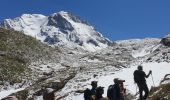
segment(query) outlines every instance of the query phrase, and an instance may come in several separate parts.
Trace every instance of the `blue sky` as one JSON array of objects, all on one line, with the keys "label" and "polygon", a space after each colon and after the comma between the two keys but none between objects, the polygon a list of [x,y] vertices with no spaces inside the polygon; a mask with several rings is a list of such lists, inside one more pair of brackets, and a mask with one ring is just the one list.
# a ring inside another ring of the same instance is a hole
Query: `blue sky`
[{"label": "blue sky", "polygon": [[170,33],[170,0],[1,0],[0,9],[0,21],[1,21],[6,18],[14,18],[24,13],[37,13],[47,15],[63,10],[66,11],[71,12],[76,15],[81,17],[82,19],[86,20],[105,36],[111,40],[119,40],[136,38],[155,37],[162,37],[169,33]]}]

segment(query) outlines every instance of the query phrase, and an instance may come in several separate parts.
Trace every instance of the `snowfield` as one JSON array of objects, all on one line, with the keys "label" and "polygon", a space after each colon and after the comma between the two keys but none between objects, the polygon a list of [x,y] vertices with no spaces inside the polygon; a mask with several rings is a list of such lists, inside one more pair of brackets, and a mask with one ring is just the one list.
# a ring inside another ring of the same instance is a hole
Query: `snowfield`
[{"label": "snowfield", "polygon": [[10,94],[18,92],[24,90],[26,88],[21,88],[14,90],[15,89],[1,91],[0,94],[0,99],[2,99],[10,95]]},{"label": "snowfield", "polygon": [[[133,73],[137,68],[137,65],[134,66],[129,67],[131,68],[125,68],[119,71],[115,72],[115,74],[104,76],[104,75],[102,76],[98,79],[93,79],[98,81],[98,86],[102,86],[105,87],[104,90],[104,95],[102,96],[106,96],[107,88],[109,85],[113,84],[113,79],[116,78],[124,79],[126,82],[124,84],[126,89],[128,89],[130,93],[134,94],[138,91],[135,82],[134,84]],[[152,73],[154,82],[153,84],[152,78],[151,74],[150,76],[151,77],[147,78],[147,82],[149,89],[155,84],[157,86],[159,85],[161,80],[165,75],[165,74],[170,73],[170,63],[165,62],[159,63],[153,62],[151,63],[143,63],[142,66],[143,64],[143,69],[146,73],[147,75],[150,69],[151,71],[152,69]],[[73,92],[69,94],[64,100],[83,100],[83,94],[78,94]],[[89,88],[91,88],[90,83],[90,81],[93,81],[91,80],[85,83],[89,83],[87,86]],[[65,86],[70,86],[69,88],[72,89],[71,86],[72,85],[67,85]],[[64,92],[68,93],[66,92],[70,90],[68,90]],[[73,83],[72,86],[74,86]],[[71,83],[67,83],[69,84]]]}]

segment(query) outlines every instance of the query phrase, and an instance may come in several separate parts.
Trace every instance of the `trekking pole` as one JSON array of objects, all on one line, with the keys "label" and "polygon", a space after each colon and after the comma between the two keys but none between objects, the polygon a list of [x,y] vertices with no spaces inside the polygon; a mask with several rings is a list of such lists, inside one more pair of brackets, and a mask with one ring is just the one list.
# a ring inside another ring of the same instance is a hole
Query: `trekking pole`
[{"label": "trekking pole", "polygon": [[151,74],[152,80],[154,86],[155,88],[155,85],[152,73]]},{"label": "trekking pole", "polygon": [[136,94],[138,92],[137,89],[137,83],[136,86]]},{"label": "trekking pole", "polygon": [[136,94],[133,96],[137,96],[139,93],[138,88],[136,83]]}]

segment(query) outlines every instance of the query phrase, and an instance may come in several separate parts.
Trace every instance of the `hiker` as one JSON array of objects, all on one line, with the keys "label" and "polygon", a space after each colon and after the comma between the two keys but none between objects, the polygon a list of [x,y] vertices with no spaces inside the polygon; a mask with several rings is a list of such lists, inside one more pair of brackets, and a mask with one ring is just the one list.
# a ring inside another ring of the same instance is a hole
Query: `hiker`
[{"label": "hiker", "polygon": [[91,82],[92,90],[91,88],[92,95],[95,95],[96,94],[97,82],[98,81],[93,81]]},{"label": "hiker", "polygon": [[52,89],[48,88],[47,88],[43,94],[43,100],[55,100],[55,94],[54,94],[56,91]]},{"label": "hiker", "polygon": [[[134,71],[134,80],[137,85],[139,89],[140,98],[139,96],[140,100],[146,100],[149,94],[149,90],[147,85],[146,82],[145,78],[148,78],[152,72],[151,69],[148,74],[147,76],[143,70],[143,67],[140,65],[139,65],[137,70]],[[145,93],[144,97],[143,95],[143,90]]]},{"label": "hiker", "polygon": [[84,99],[87,100],[95,100],[96,91],[97,85],[97,81],[92,81],[91,83],[92,89],[91,90],[87,88],[84,92]]},{"label": "hiker", "polygon": [[104,92],[104,87],[99,86],[99,87],[96,88],[96,96],[95,100],[108,100],[108,98],[102,96]]},{"label": "hiker", "polygon": [[125,82],[125,80],[120,80],[117,78],[115,78],[114,81],[114,85],[110,85],[108,88],[107,92],[107,96],[109,99],[110,100],[124,100],[124,96],[123,98],[125,92],[124,85],[123,87],[123,82]]}]

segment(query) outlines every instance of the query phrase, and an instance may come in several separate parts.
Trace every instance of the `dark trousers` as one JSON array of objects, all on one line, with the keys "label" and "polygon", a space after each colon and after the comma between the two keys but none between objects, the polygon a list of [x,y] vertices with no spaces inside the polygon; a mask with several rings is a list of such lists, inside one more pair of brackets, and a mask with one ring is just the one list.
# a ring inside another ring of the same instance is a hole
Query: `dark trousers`
[{"label": "dark trousers", "polygon": [[[146,100],[149,94],[149,90],[147,85],[146,82],[144,83],[142,83],[138,84],[140,83],[137,84],[139,88],[140,100]],[[143,95],[143,90],[145,93],[144,97]]]}]

